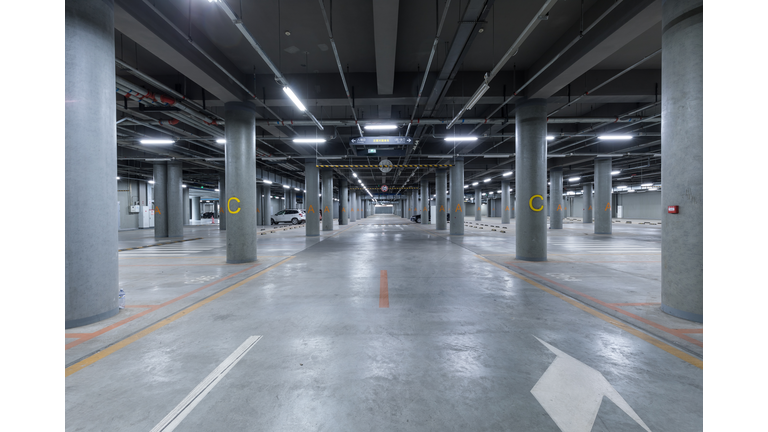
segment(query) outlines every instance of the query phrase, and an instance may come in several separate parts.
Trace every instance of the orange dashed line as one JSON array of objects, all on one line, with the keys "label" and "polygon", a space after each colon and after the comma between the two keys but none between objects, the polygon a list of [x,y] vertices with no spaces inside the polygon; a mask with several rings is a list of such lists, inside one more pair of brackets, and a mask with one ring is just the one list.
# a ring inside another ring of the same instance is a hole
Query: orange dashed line
[{"label": "orange dashed line", "polygon": [[67,333],[66,336],[66,338],[79,338],[84,337],[90,334],[91,333]]},{"label": "orange dashed line", "polygon": [[260,265],[259,263],[225,277],[224,277],[187,293],[158,305],[150,305],[132,306],[135,307],[147,307],[146,310],[135,315],[126,318],[102,329],[93,333],[89,333],[75,341],[69,343],[65,345],[65,350],[67,350],[96,337],[132,321],[149,313],[178,301],[200,291],[237,275]]},{"label": "orange dashed line", "polygon": [[609,303],[610,305],[617,306],[636,306],[655,305],[659,305],[662,303],[653,302],[649,302],[647,303]]},{"label": "orange dashed line", "polygon": [[389,308],[388,285],[388,278],[386,270],[381,270],[380,275],[380,295],[379,308]]},{"label": "orange dashed line", "polygon": [[639,321],[665,332],[698,346],[703,348],[703,342],[697,340],[687,336],[684,334],[636,315],[626,311],[618,307],[600,300],[596,298],[580,292],[564,285],[525,269],[511,263],[506,263],[509,265],[527,273],[529,273],[541,279],[558,286],[568,291],[593,301],[601,305]]}]

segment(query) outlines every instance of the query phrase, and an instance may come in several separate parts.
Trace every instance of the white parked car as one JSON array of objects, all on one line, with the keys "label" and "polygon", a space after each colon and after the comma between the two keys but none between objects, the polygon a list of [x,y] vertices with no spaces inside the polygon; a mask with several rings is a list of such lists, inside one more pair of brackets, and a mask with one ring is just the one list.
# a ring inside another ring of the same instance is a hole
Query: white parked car
[{"label": "white parked car", "polygon": [[306,213],[304,209],[285,209],[271,216],[271,224],[274,225],[281,223],[290,223],[294,225],[302,223],[306,223]]}]

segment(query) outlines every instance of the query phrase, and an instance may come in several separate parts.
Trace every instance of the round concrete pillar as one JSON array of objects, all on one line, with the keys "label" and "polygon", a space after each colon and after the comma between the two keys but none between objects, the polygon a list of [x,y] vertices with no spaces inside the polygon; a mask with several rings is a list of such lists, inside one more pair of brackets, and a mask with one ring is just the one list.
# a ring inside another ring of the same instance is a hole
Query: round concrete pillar
[{"label": "round concrete pillar", "polygon": [[447,202],[447,172],[446,168],[438,168],[436,172],[436,220],[435,224],[437,230],[447,230],[447,209],[448,211]]},{"label": "round concrete pillar", "polygon": [[509,224],[510,222],[511,209],[510,202],[510,180],[502,180],[501,183],[502,196],[501,197],[501,224]]},{"label": "round concrete pillar", "polygon": [[183,227],[183,214],[182,175],[182,166],[180,162],[168,162],[167,169],[167,182],[166,197],[168,237],[176,238],[180,238],[184,236]]},{"label": "round concrete pillar", "polygon": [[563,172],[562,168],[554,168],[550,170],[550,229],[562,229],[563,227],[564,210],[563,193]]},{"label": "round concrete pillar", "polygon": [[583,223],[593,223],[592,215],[593,217],[593,201],[592,186],[591,182],[583,185],[583,196],[582,194],[583,202]]},{"label": "round concrete pillar", "polygon": [[333,210],[334,206],[333,193],[333,169],[322,169],[322,181],[323,185],[322,190],[322,209],[323,213],[322,228],[323,231],[333,231]]},{"label": "round concrete pillar", "polygon": [[595,176],[594,219],[594,234],[612,234],[612,211],[611,207],[612,185],[612,178],[611,174],[612,166],[612,161],[608,158],[599,158],[595,160]]},{"label": "round concrete pillar", "polygon": [[464,193],[464,161],[463,157],[456,157],[454,161],[454,165],[451,169],[450,186],[450,194],[451,198],[450,203],[451,214],[450,225],[450,235],[464,235],[464,230],[465,204],[463,199]]},{"label": "round concrete pillar", "polygon": [[154,230],[155,238],[168,238],[167,186],[167,166],[166,162],[153,163],[154,199]]},{"label": "round concrete pillar", "polygon": [[516,214],[516,258],[521,260],[536,261],[545,261],[547,257],[547,223],[546,208],[547,182],[547,154],[546,141],[547,129],[546,124],[547,118],[546,101],[542,99],[532,99],[517,107],[516,116],[516,195],[521,196],[521,204]]},{"label": "round concrete pillar", "polygon": [[307,191],[305,195],[306,209],[306,236],[320,236],[320,216],[319,212],[320,206],[320,196],[319,172],[316,159],[307,159],[305,162],[305,182]]}]

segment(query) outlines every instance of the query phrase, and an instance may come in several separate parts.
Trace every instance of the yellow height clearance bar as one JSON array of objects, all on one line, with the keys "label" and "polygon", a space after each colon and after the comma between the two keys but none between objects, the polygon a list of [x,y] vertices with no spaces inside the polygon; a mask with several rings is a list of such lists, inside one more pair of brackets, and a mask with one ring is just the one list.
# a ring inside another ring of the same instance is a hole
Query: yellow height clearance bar
[{"label": "yellow height clearance bar", "polygon": [[418,164],[416,165],[388,165],[384,166],[378,165],[316,165],[316,167],[323,168],[380,168],[384,167],[389,168],[408,168],[431,167],[451,167],[454,165],[446,164]]}]

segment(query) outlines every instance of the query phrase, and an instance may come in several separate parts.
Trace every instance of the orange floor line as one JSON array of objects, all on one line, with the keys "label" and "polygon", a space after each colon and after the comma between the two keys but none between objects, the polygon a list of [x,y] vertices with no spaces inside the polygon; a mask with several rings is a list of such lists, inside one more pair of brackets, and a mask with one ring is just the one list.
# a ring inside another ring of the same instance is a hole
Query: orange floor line
[{"label": "orange floor line", "polygon": [[580,296],[591,300],[601,305],[639,321],[665,332],[698,346],[703,348],[703,342],[697,340],[680,333],[676,333],[674,330],[626,311],[620,308],[578,291],[525,269],[511,263],[507,263],[507,264],[527,273],[529,273],[543,280],[545,280],[566,290]]},{"label": "orange floor line", "polygon": [[609,303],[610,305],[617,306],[638,306],[655,305],[659,305],[662,303],[654,302],[647,302],[645,303]]},{"label": "orange floor line", "polygon": [[245,269],[219,279],[201,287],[175,298],[158,305],[149,306],[146,310],[138,314],[126,318],[102,329],[93,333],[89,333],[75,341],[69,343],[65,345],[65,350],[69,349],[105,333],[130,322],[149,313],[173,303],[218,283],[233,277],[248,270],[252,269],[261,263],[257,263]]},{"label": "orange floor line", "polygon": [[386,270],[381,270],[380,277],[380,291],[379,308],[389,308],[388,285],[388,276]]}]

